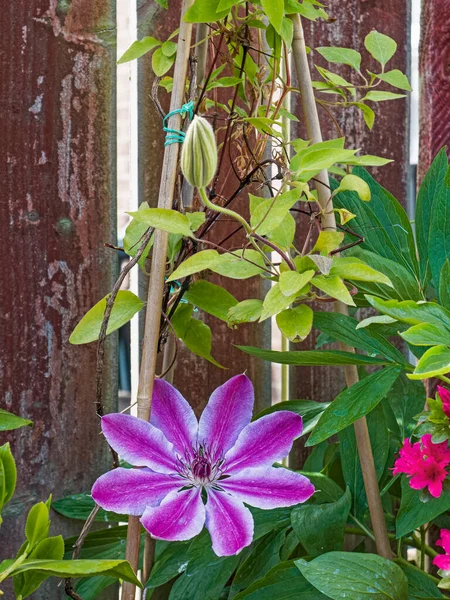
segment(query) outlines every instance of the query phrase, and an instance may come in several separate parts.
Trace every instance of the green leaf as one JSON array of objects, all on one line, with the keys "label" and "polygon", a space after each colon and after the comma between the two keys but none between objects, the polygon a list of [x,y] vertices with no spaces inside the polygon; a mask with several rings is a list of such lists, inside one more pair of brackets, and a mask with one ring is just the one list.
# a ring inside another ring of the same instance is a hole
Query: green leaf
[{"label": "green leaf", "polygon": [[[97,340],[100,334],[101,326],[103,321],[108,295],[90,309],[76,326],[69,339],[70,343],[75,345],[88,343]],[[109,319],[106,333],[107,335],[118,329],[130,320],[145,305],[132,291],[123,290],[119,290],[116,297]]]},{"label": "green leaf", "polygon": [[262,578],[256,581],[245,590],[237,595],[233,600],[326,600],[326,597],[313,587],[301,574],[293,561],[289,561],[280,563],[274,567]]},{"label": "green leaf", "polygon": [[357,365],[377,364],[382,365],[388,364],[387,361],[374,357],[339,351],[294,351],[284,352],[267,350],[246,346],[236,346],[241,350],[246,353],[261,359],[280,364],[290,364],[300,366],[314,366],[318,365],[329,366],[339,366],[352,364]]},{"label": "green leaf", "polygon": [[223,368],[211,355],[212,339],[211,329],[203,322],[192,317],[193,307],[191,304],[181,304],[174,313],[171,322],[178,338],[182,340],[185,345],[195,354],[207,360],[218,367]]},{"label": "green leaf", "polygon": [[353,600],[408,600],[408,583],[406,577],[398,565],[389,560],[370,553],[330,552],[316,558],[309,563],[301,559],[295,563],[301,572],[310,583],[333,600],[340,600],[345,598]]},{"label": "green leaf", "polygon": [[315,49],[329,62],[340,64],[345,64],[350,66],[359,71],[361,64],[361,57],[360,53],[352,49],[345,48],[341,47],[319,47]]},{"label": "green leaf", "polygon": [[309,433],[315,425],[324,411],[329,405],[329,403],[323,402],[317,402],[306,400],[288,400],[290,401],[280,402],[275,404],[263,410],[254,417],[254,420],[266,415],[281,410],[287,410],[295,413],[301,416],[303,421],[303,426],[302,435]]},{"label": "green leaf", "polygon": [[421,599],[430,600],[433,598],[444,598],[444,597],[439,590],[435,582],[433,577],[411,564],[402,564],[400,565],[408,580],[408,591],[410,600],[417,600]]},{"label": "green leaf", "polygon": [[276,321],[279,328],[283,335],[293,342],[301,342],[308,336],[311,330],[313,321],[313,311],[308,305],[300,305],[296,307],[287,309],[283,311],[276,316]]},{"label": "green leaf", "polygon": [[270,289],[264,299],[262,313],[260,318],[260,322],[280,312],[290,305],[296,298],[298,294],[295,293],[287,297],[281,292],[279,284],[275,283]]},{"label": "green leaf", "polygon": [[85,577],[98,574],[102,574],[129,582],[139,587],[143,587],[134,573],[128,561],[120,560],[72,560],[68,561],[50,560],[25,560],[18,568],[14,570],[14,575],[27,572],[34,572],[39,573],[48,577],[53,576],[61,578],[70,578]]},{"label": "green leaf", "polygon": [[[86,521],[92,511],[95,507],[95,503],[91,495],[87,493],[78,493],[56,500],[52,502],[52,507],[55,512],[68,518]],[[125,515],[118,515],[112,512],[106,511],[100,508],[97,513],[95,519],[96,522],[113,523],[126,520]]]},{"label": "green leaf", "polygon": [[152,227],[169,232],[169,233],[180,234],[188,237],[192,237],[192,232],[189,218],[175,210],[160,208],[149,208],[127,213],[137,221],[143,223],[148,227]]},{"label": "green leaf", "polygon": [[443,265],[440,273],[439,294],[440,303],[448,310],[450,310],[450,262],[448,258]]},{"label": "green leaf", "polygon": [[[33,560],[48,559],[62,561],[64,554],[64,541],[61,535],[44,539],[37,545],[28,557],[28,560]],[[15,594],[24,598],[30,595],[39,588],[40,585],[50,576],[45,573],[41,574],[33,571],[30,571],[13,576]]]},{"label": "green leaf", "polygon": [[311,252],[319,252],[322,254],[327,255],[334,250],[338,249],[344,238],[344,234],[342,232],[332,231],[327,231],[321,230],[315,244]]},{"label": "green leaf", "polygon": [[270,199],[262,199],[249,194],[251,210],[251,227],[260,235],[265,235],[278,227],[286,216],[291,208],[298,200],[301,194],[301,190],[296,188]]},{"label": "green leaf", "polygon": [[371,197],[370,189],[367,183],[361,178],[355,175],[351,174],[349,175],[345,175],[340,182],[338,188],[332,193],[335,194],[342,191],[353,191],[357,193],[361,201],[370,201]]},{"label": "green leaf", "polygon": [[445,263],[450,257],[450,228],[448,224],[450,221],[450,166],[446,172],[443,183],[439,189],[439,193],[433,204],[433,210],[431,216],[430,233],[428,241],[428,257],[433,281],[435,289],[439,294],[440,286],[440,276],[442,268]]},{"label": "green leaf", "polygon": [[131,46],[124,53],[117,62],[117,64],[120,64],[134,60],[140,57],[149,52],[155,48],[161,46],[161,42],[155,38],[150,36],[146,36],[140,40],[133,42]]},{"label": "green leaf", "polygon": [[380,312],[410,325],[416,325],[424,322],[433,324],[450,330],[450,312],[446,310],[438,304],[431,302],[400,301],[394,300],[385,301],[371,296],[366,296],[369,303]]},{"label": "green leaf", "polygon": [[162,45],[161,49],[163,53],[166,57],[171,57],[175,55],[177,50],[177,44],[169,40],[166,40]]},{"label": "green leaf", "polygon": [[197,253],[186,259],[171,275],[167,280],[169,282],[184,278],[192,274],[200,272],[204,270],[209,269],[220,260],[220,254],[215,250],[205,250]]},{"label": "green leaf", "polygon": [[426,379],[447,373],[450,371],[450,348],[440,345],[431,348],[424,353],[417,364],[413,374],[407,374],[408,378],[415,380]]},{"label": "green leaf", "polygon": [[376,75],[377,78],[388,83],[393,86],[407,91],[412,91],[410,84],[406,75],[399,70],[395,69],[381,74]]},{"label": "green leaf", "polygon": [[347,288],[340,277],[336,275],[331,276],[319,275],[314,277],[311,284],[329,296],[351,306],[356,306]]},{"label": "green leaf", "polygon": [[10,501],[14,493],[16,485],[17,473],[15,461],[10,449],[10,443],[4,443],[0,448],[0,461],[2,465],[1,474],[0,489],[2,493],[0,491],[0,510],[6,503]]},{"label": "green leaf", "polygon": [[249,249],[239,250],[220,255],[218,261],[209,268],[217,274],[234,279],[246,279],[253,276],[264,274],[265,263],[263,258],[258,251]]},{"label": "green leaf", "polygon": [[359,329],[368,327],[371,325],[389,325],[398,322],[393,318],[386,315],[378,315],[364,319],[358,323],[356,329]]},{"label": "green leaf", "polygon": [[185,299],[195,306],[208,313],[224,321],[227,321],[229,310],[237,305],[238,301],[226,290],[220,286],[204,280],[199,280],[191,285],[188,290],[184,295]]},{"label": "green leaf", "polygon": [[349,426],[357,420],[371,412],[386,395],[399,375],[400,371],[397,367],[387,367],[369,375],[357,383],[341,392],[326,410],[321,417],[306,445],[311,446],[319,443]]},{"label": "green leaf", "polygon": [[426,346],[443,345],[450,346],[450,331],[436,325],[428,323],[423,323],[412,327],[403,332],[399,332],[399,335],[409,343],[416,346]]},{"label": "green leaf", "polygon": [[368,282],[381,283],[390,287],[393,287],[391,280],[384,274],[380,271],[374,269],[355,257],[346,257],[344,258],[335,258],[330,272],[330,276],[337,275],[344,279],[354,281],[364,281]]},{"label": "green leaf", "polygon": [[279,278],[279,284],[280,290],[284,296],[288,297],[299,292],[304,287],[307,285],[314,275],[314,270],[308,270],[302,273],[297,273],[299,272],[289,270],[282,273]]},{"label": "green leaf", "polygon": [[277,227],[267,234],[267,238],[278,246],[281,250],[286,250],[291,247],[294,240],[296,227],[296,223],[294,217],[289,213],[287,213],[281,223]]},{"label": "green leaf", "polygon": [[282,24],[284,12],[284,0],[261,0],[262,7],[269,21],[273,26],[276,31],[281,35]]},{"label": "green leaf", "polygon": [[354,105],[358,107],[361,111],[363,113],[363,117],[366,125],[369,129],[370,130],[372,129],[375,119],[375,114],[373,110],[368,106],[362,102],[355,102]]},{"label": "green leaf", "polygon": [[255,322],[259,320],[261,316],[263,303],[260,299],[249,299],[238,303],[238,304],[230,309],[227,315],[227,324],[233,328],[242,323],[249,322]]},{"label": "green leaf", "polygon": [[337,501],[343,495],[343,489],[332,479],[322,473],[314,472],[313,473],[301,470],[300,473],[309,479],[314,486],[316,490],[313,496],[307,501],[312,504],[319,504]]},{"label": "green leaf", "polygon": [[[341,459],[343,475],[346,484],[350,490],[353,501],[352,506],[352,512],[356,517],[363,518],[367,510],[367,501],[364,483],[356,441],[354,428],[351,426],[339,432],[339,447]],[[383,409],[380,403],[374,410],[367,415],[367,422],[378,482],[380,480],[384,472],[388,457],[389,451],[389,434]]]},{"label": "green leaf", "polygon": [[194,4],[189,8],[184,17],[184,20],[188,22],[199,23],[207,23],[219,20],[226,16],[229,12],[229,7],[219,10],[219,6],[220,0],[195,0]]},{"label": "green leaf", "polygon": [[397,50],[397,43],[390,37],[380,33],[373,29],[365,38],[364,44],[369,53],[383,66],[390,60]]},{"label": "green leaf", "polygon": [[378,167],[383,166],[392,162],[393,162],[393,159],[389,159],[383,158],[377,156],[369,155],[364,155],[360,156],[355,156],[349,160],[341,160],[342,164],[348,164],[357,165],[361,167],[368,166]]},{"label": "green leaf", "polygon": [[450,509],[450,493],[444,491],[439,498],[434,498],[430,497],[426,502],[421,501],[421,492],[410,488],[407,478],[403,476],[401,484],[402,490],[401,504],[396,521],[396,535],[397,539],[405,536],[426,523],[431,522],[434,518]]},{"label": "green leaf", "polygon": [[406,95],[384,91],[369,91],[366,95],[361,101],[373,101],[375,102],[393,100],[402,98]]},{"label": "green leaf", "polygon": [[426,398],[425,389],[421,382],[412,381],[408,379],[404,373],[401,373],[399,377],[394,383],[383,402],[384,409],[390,409],[397,423],[399,432],[398,436],[401,443],[407,437],[411,435],[416,424],[412,418],[422,411],[425,405]]},{"label": "green leaf", "polygon": [[187,563],[187,552],[190,545],[190,541],[186,542],[171,542],[161,554],[156,559],[145,587],[152,589],[163,585],[172,579],[176,577],[186,569]]},{"label": "green leaf", "polygon": [[323,312],[317,311],[314,314],[314,326],[327,335],[343,343],[366,351],[372,354],[376,353],[393,361],[400,364],[405,364],[405,359],[400,351],[387,340],[377,333],[363,330],[358,328],[358,322],[352,317],[338,313]]},{"label": "green leaf", "polygon": [[307,181],[324,169],[328,169],[336,163],[340,163],[353,158],[356,151],[337,148],[317,148],[318,144],[315,144],[295,155],[291,162],[290,169],[299,172],[301,181]]},{"label": "green leaf", "polygon": [[335,550],[341,550],[344,542],[344,530],[348,517],[351,506],[351,495],[348,487],[340,499],[332,503],[314,504],[305,504],[297,506],[292,510],[291,517],[292,526],[297,536],[308,555],[315,556]]},{"label": "green leaf", "polygon": [[[126,228],[123,244],[124,251],[130,256],[135,256],[141,244],[141,239],[148,229],[148,225],[139,221],[133,218]],[[145,261],[153,244],[153,235],[141,257],[139,263],[141,267],[145,267]],[[138,210],[145,210],[149,208],[148,202],[142,202]]]},{"label": "green leaf", "polygon": [[434,206],[440,195],[440,191],[444,183],[445,176],[448,168],[448,161],[445,148],[442,148],[433,161],[423,180],[418,193],[416,207],[416,217],[415,221],[421,280],[425,288],[431,276],[431,271],[429,261],[429,248],[430,238],[434,235],[434,231],[431,229],[434,211]]},{"label": "green leaf", "polygon": [[49,516],[49,509],[46,503],[42,502],[39,502],[32,507],[29,512],[26,521],[25,532],[28,544],[26,548],[29,553],[34,547],[34,546],[47,537],[50,525]]},{"label": "green leaf", "polygon": [[5,431],[17,429],[21,427],[28,426],[32,426],[32,421],[22,418],[3,409],[0,409],[0,431]]}]

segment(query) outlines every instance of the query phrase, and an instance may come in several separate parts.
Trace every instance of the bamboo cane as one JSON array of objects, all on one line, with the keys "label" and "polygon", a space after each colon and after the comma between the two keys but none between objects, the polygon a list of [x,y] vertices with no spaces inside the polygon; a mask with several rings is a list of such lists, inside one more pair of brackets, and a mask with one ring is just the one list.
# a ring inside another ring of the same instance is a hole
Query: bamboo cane
[{"label": "bamboo cane", "polygon": [[[354,423],[356,440],[375,539],[378,554],[386,558],[392,558],[392,551],[389,542],[373,456],[367,425],[366,418],[364,417]],[[321,131],[308,62],[302,25],[300,15],[290,15],[294,26],[294,33],[292,46],[295,66],[301,94],[302,102],[308,137],[314,144],[322,141]],[[330,198],[328,172],[324,169],[316,177],[316,187],[318,198],[318,203],[321,209],[321,223],[324,230],[336,230],[335,216]],[[357,383],[359,379],[356,365],[349,365],[344,367],[346,382],[348,387]],[[348,309],[346,305],[340,302],[335,302],[335,311],[348,316]],[[341,344],[341,348],[349,352],[355,352],[354,348]]]},{"label": "bamboo cane", "polygon": [[[137,408],[138,416],[146,421],[150,419],[151,402],[156,366],[164,285],[168,239],[168,233],[160,230],[156,230],[148,292],[142,353],[137,399],[138,404]],[[170,110],[180,109],[184,100],[186,79],[192,32],[192,24],[184,21],[183,16],[194,0],[183,0],[180,21],[180,27],[174,71]],[[158,201],[158,208],[172,208],[177,169],[179,148],[178,144],[171,144],[165,147]],[[135,571],[137,570],[139,553],[141,527],[138,517],[130,517],[128,527],[126,557]],[[122,600],[135,600],[135,586],[129,583],[124,583],[122,596]],[[168,125],[170,129],[179,130],[181,123],[181,114],[174,114],[169,120]]]}]

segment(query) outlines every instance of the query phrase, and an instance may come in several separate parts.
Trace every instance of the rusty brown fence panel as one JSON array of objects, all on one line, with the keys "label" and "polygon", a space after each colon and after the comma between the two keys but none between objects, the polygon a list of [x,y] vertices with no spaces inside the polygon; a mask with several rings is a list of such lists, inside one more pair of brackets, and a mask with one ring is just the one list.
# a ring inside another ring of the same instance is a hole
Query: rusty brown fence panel
[{"label": "rusty brown fence panel", "polygon": [[[68,337],[80,317],[110,289],[116,269],[116,256],[102,246],[104,241],[114,242],[116,233],[115,178],[115,0],[75,0],[71,2],[47,0],[16,0],[3,4],[0,16],[0,175],[2,194],[0,205],[0,235],[2,242],[0,269],[0,406],[34,421],[34,428],[13,432],[10,436],[19,471],[17,493],[5,512],[1,533],[1,558],[13,556],[23,539],[24,513],[34,502],[46,499],[51,491],[55,497],[88,490],[97,476],[109,467],[110,460],[104,443],[98,435],[99,425],[95,412],[95,346],[69,346]],[[105,400],[108,412],[116,407],[116,379],[115,340],[110,340],[106,367]],[[52,532],[68,534],[79,531],[80,526],[53,514]],[[64,597],[52,581],[51,590],[44,588],[32,598]]]},{"label": "rusty brown fence panel", "polygon": [[444,146],[450,147],[450,3],[446,0],[428,0],[423,3],[421,25],[420,64],[419,68],[421,81],[420,92],[420,166],[418,174],[419,181],[421,180],[437,152]]}]

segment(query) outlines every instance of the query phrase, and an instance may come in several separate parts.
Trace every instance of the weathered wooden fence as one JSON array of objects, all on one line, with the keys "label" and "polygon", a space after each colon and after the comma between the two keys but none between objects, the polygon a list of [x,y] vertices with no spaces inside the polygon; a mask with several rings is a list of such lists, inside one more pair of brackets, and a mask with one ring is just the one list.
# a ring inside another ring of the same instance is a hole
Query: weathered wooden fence
[{"label": "weathered wooden fence", "polygon": [[[98,474],[108,468],[108,455],[99,436],[95,407],[95,346],[74,347],[67,344],[71,329],[88,308],[109,291],[116,272],[116,256],[102,245],[104,241],[115,242],[115,0],[16,0],[3,5],[0,14],[0,108],[0,173],[3,196],[0,205],[0,233],[2,241],[0,300],[0,406],[34,420],[34,428],[9,435],[19,467],[18,491],[7,511],[2,529],[2,557],[13,555],[23,537],[23,510],[53,491],[55,497],[87,490]],[[422,52],[421,174],[441,146],[448,142],[450,117],[450,10],[447,0],[427,0],[424,5]],[[240,328],[236,333],[211,319],[215,357],[230,369],[224,372],[184,352],[178,362],[175,382],[199,412],[210,391],[225,379],[246,368],[256,384],[260,407],[270,402],[270,366],[240,354],[231,344],[267,345],[271,339],[267,327]],[[409,0],[344,0],[330,3],[330,12],[336,21],[306,25],[309,46],[338,45],[363,49],[363,39],[373,26],[397,40],[400,49],[391,66],[409,72]],[[388,105],[379,104],[374,130],[369,134],[357,113],[349,112],[338,118],[350,144],[367,152],[390,157],[396,161],[377,174],[384,185],[406,205],[409,173],[408,142],[409,103],[407,99]],[[139,63],[139,199],[155,205],[157,199],[163,139],[160,120],[151,101],[152,73],[148,56]],[[338,370],[299,368],[292,372],[291,397],[329,401],[343,385]],[[163,40],[177,27],[180,1],[170,0],[170,11],[165,11],[152,0],[139,0],[137,9],[139,37],[150,34]],[[105,398],[108,410],[113,410],[117,399],[116,338],[109,340]],[[230,290],[240,299],[257,295],[259,283],[244,282]],[[74,532],[73,524],[54,516],[55,531]],[[334,125],[323,115],[324,138],[335,137]],[[32,597],[48,598],[45,590]],[[226,190],[234,189],[234,181],[228,181]]]}]

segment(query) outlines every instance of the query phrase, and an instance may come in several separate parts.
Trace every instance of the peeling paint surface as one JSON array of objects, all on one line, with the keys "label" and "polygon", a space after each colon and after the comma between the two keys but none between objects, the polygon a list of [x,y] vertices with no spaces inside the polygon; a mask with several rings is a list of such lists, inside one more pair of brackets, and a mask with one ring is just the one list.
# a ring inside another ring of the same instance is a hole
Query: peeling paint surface
[{"label": "peeling paint surface", "polygon": [[[89,489],[96,477],[110,466],[110,458],[105,444],[98,435],[99,426],[94,407],[95,385],[95,346],[70,346],[68,338],[75,325],[87,310],[110,290],[116,270],[116,257],[102,246],[104,241],[115,242],[115,175],[114,171],[115,101],[114,96],[115,50],[98,32],[104,29],[114,31],[113,0],[73,0],[64,12],[58,12],[55,0],[16,0],[2,9],[0,67],[5,90],[0,99],[0,113],[9,116],[0,123],[0,175],[4,200],[0,205],[0,229],[4,245],[0,267],[0,406],[32,420],[35,426],[6,434],[1,442],[11,440],[19,471],[17,493],[4,514],[1,558],[14,555],[23,540],[24,512],[36,501],[46,499],[52,491],[55,498]],[[110,342],[106,370],[105,398],[109,410],[115,409],[116,379],[115,357]],[[53,514],[52,531],[68,535],[79,531],[79,525]],[[65,597],[63,591],[53,582],[32,596],[37,600]]]}]

